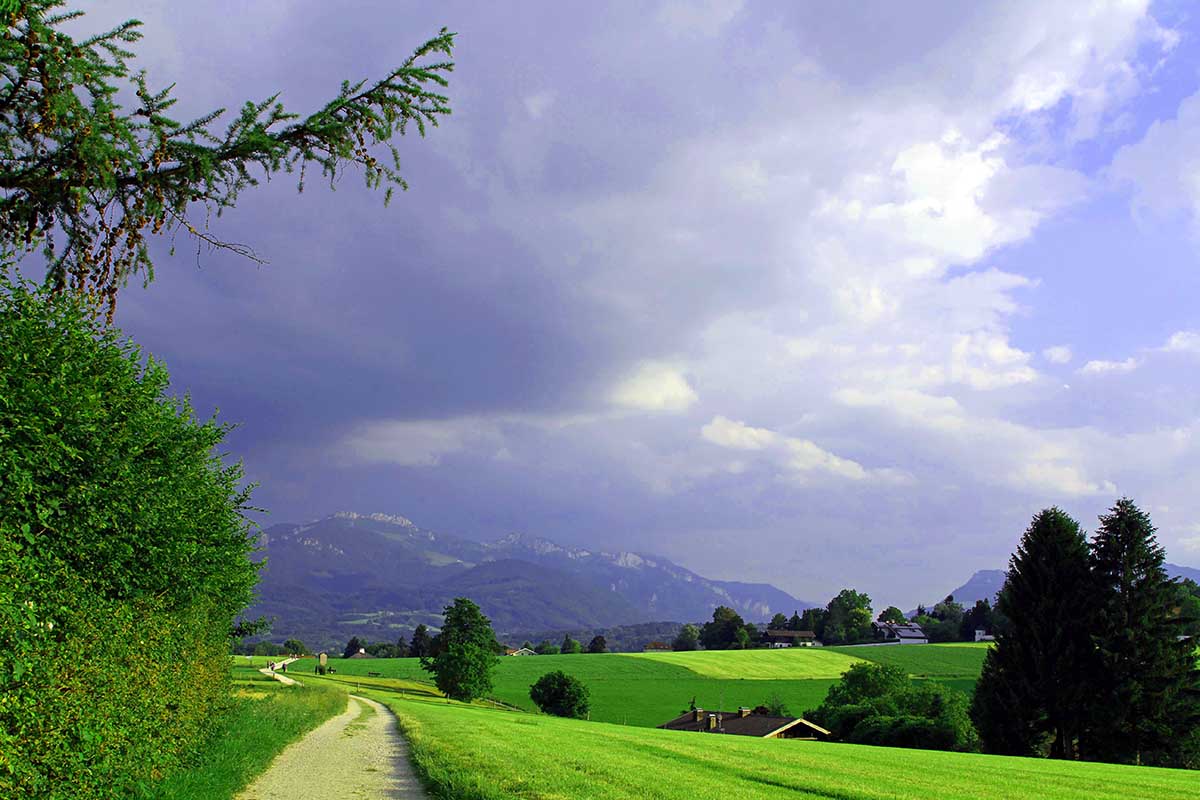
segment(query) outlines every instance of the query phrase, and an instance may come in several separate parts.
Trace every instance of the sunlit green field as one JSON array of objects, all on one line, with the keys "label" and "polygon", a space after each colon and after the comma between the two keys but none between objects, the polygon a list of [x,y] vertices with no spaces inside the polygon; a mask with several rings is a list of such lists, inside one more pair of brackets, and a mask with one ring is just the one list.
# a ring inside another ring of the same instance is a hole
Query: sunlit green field
[{"label": "sunlit green field", "polygon": [[[971,644],[959,650],[937,646],[849,648],[803,648],[770,650],[509,657],[501,658],[495,671],[494,699],[527,710],[535,710],[528,694],[530,685],[548,671],[562,670],[580,679],[590,690],[592,720],[648,727],[658,726],[685,711],[693,699],[699,707],[730,708],[761,705],[773,696],[778,697],[792,713],[799,714],[820,704],[836,679],[861,657],[884,660],[900,649],[922,651],[913,655],[900,654],[913,674],[932,676],[968,693],[973,687],[984,650]],[[384,678],[429,682],[431,676],[422,670],[417,659],[330,660],[341,677],[365,676],[374,671]],[[297,666],[311,673],[313,662],[299,662]]]},{"label": "sunlit green field", "polygon": [[1197,796],[1197,775],[1188,771],[781,740],[677,732],[568,720],[374,692],[368,694],[392,707],[408,737],[417,767],[439,796],[489,800],[493,798],[597,798],[607,800],[642,798],[684,798],[688,800],[797,797],[848,800],[1091,800],[1194,800]]},{"label": "sunlit green field", "polygon": [[944,643],[946,644],[831,647],[824,650],[875,662],[900,666],[913,676],[922,677],[936,677],[977,678],[981,671],[984,658],[991,645],[987,643]]},{"label": "sunlit green field", "polygon": [[[591,698],[591,719],[638,726],[657,726],[684,712],[694,696],[697,705],[713,708],[760,705],[775,693],[791,711],[799,713],[820,703],[835,678],[794,680],[722,679],[703,676],[683,666],[633,654],[603,654],[501,658],[494,675],[495,687],[492,696],[499,701],[527,710],[536,710],[529,696],[529,686],[548,671],[562,670],[577,677],[588,687]],[[370,681],[367,673],[376,672],[385,678],[428,682],[432,676],[421,670],[417,659],[337,660],[330,661],[340,679],[361,676],[364,684]]]},{"label": "sunlit green field", "polygon": [[759,680],[769,679],[786,680],[798,680],[814,678],[838,678],[861,658],[824,648],[781,648],[726,651],[661,652],[632,654],[618,654],[621,658],[646,659],[685,668],[701,676],[713,678]]}]

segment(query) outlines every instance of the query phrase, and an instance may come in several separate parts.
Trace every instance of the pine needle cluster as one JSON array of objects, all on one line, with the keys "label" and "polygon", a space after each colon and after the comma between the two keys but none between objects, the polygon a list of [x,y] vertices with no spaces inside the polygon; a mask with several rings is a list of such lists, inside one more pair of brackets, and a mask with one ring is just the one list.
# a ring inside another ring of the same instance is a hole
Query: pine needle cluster
[{"label": "pine needle cluster", "polygon": [[[142,37],[140,21],[132,20],[78,42],[61,29],[64,23],[82,16],[82,11],[63,11],[64,0],[25,0],[14,10],[0,10],[0,262],[41,250],[47,263],[47,281],[58,293],[71,289],[107,306],[110,320],[119,290],[136,274],[148,283],[154,276],[146,235],[186,231],[198,244],[228,249],[259,261],[251,247],[221,240],[209,232],[209,221],[234,205],[241,191],[278,172],[295,173],[302,192],[307,171],[315,168],[332,184],[347,168],[361,168],[367,187],[385,190],[385,205],[396,188],[407,189],[394,139],[414,126],[421,136],[451,110],[442,89],[448,85],[454,34],[443,28],[382,79],[343,82],[335,98],[307,117],[286,110],[277,95],[243,105],[222,133],[216,126],[227,110],[218,109],[187,122],[171,118],[172,88],[152,89],[145,71],[132,71],[130,47]],[[128,109],[120,100],[131,88],[137,101]]]}]

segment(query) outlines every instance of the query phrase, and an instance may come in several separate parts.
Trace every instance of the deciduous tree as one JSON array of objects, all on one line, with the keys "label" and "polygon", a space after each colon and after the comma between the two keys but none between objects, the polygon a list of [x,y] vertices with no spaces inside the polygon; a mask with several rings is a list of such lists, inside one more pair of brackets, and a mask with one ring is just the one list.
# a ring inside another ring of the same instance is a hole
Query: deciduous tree
[{"label": "deciduous tree", "polygon": [[530,698],[543,712],[557,716],[582,719],[588,715],[590,704],[589,691],[577,678],[561,671],[555,671],[542,675],[530,688]]},{"label": "deciduous tree", "polygon": [[693,651],[699,649],[700,641],[700,629],[695,625],[689,623],[683,625],[674,639],[672,643],[672,649],[676,651]]},{"label": "deciduous tree", "polygon": [[447,696],[467,703],[492,691],[492,672],[498,660],[493,651],[494,634],[490,621],[473,601],[460,597],[444,609],[444,620],[440,634],[440,651],[431,659],[422,659],[422,668],[434,674],[437,687]]}]

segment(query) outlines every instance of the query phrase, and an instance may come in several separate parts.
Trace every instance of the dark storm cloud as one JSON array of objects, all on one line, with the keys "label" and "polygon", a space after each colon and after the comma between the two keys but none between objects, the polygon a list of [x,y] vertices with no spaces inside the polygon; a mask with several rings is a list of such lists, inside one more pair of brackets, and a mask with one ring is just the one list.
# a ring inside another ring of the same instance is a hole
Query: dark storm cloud
[{"label": "dark storm cloud", "polygon": [[[1049,323],[1064,295],[1037,289],[1062,252],[1039,249],[1039,226],[1082,203],[1104,178],[1072,172],[1074,137],[1088,138],[1089,159],[1103,165],[1115,147],[1103,132],[1134,94],[1151,92],[1149,63],[1171,50],[1171,38],[1136,4],[1103,11],[1032,4],[819,9],[669,0],[658,4],[532,3],[89,3],[85,28],[142,16],[148,37],[137,49],[156,86],[176,81],[182,118],[276,93],[295,112],[312,112],[346,80],[379,77],[443,25],[459,33],[449,94],[454,113],[427,137],[401,140],[402,170],[412,187],[388,207],[351,172],[332,191],[312,174],[302,196],[287,174],[248,192],[211,229],[217,237],[252,245],[270,263],[261,267],[221,251],[200,254],[185,240],[155,243],[158,277],[148,289],[127,288],[117,314],[122,327],[170,366],[176,389],[241,426],[230,438],[273,521],[304,519],[341,508],[406,514],[426,526],[488,537],[516,528],[582,545],[658,551],[717,577],[768,580],[815,601],[848,584],[905,607],[953,586],[976,568],[1000,566],[1028,517],[1042,502],[1075,502],[1088,515],[1117,487],[1150,490],[1180,544],[1200,515],[1187,489],[1197,461],[1184,441],[1195,418],[1183,354],[1154,356],[1166,335],[1122,323],[1130,353],[1162,377],[1152,398],[1131,383],[1099,393],[1100,379],[1038,357],[1041,349],[1066,344],[1083,354],[1089,320],[1069,342]],[[1077,236],[1114,223],[1077,213]],[[1086,275],[1126,269],[1099,256],[1088,260]],[[1147,408],[1172,431],[1135,420]],[[1068,382],[1093,387],[1086,400],[1062,387]],[[1009,339],[1011,320],[1022,315],[1020,345]],[[1173,252],[1185,261],[1182,227]]]}]

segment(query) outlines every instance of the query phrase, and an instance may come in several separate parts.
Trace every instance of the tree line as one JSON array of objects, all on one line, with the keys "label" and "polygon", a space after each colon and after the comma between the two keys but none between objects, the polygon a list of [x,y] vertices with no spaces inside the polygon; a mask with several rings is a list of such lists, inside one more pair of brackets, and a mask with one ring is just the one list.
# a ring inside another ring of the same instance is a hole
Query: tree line
[{"label": "tree line", "polygon": [[1186,632],[1195,629],[1196,619],[1185,615],[1198,609],[1191,589],[1168,578],[1150,517],[1129,499],[1121,499],[1103,516],[1090,542],[1076,521],[1057,507],[1036,514],[1012,557],[996,609],[1007,619],[986,659],[970,709],[985,751],[1004,754],[1200,768],[1200,683],[1195,639]]}]

